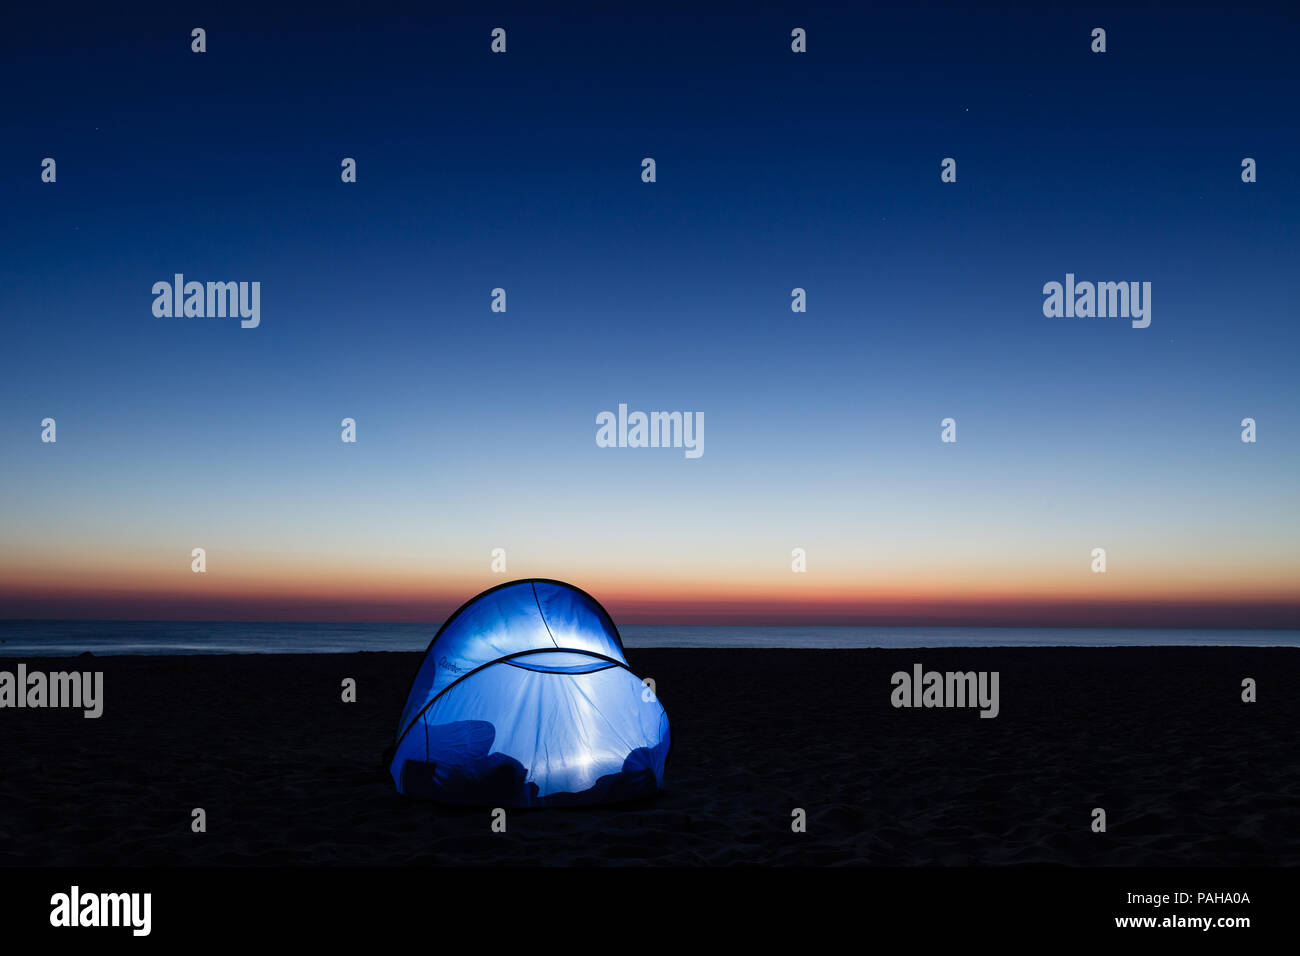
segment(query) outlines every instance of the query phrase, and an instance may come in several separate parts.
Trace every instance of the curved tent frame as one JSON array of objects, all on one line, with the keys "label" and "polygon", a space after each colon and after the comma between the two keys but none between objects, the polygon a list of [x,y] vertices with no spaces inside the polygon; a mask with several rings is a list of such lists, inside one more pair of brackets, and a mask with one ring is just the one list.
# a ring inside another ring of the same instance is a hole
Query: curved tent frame
[{"label": "curved tent frame", "polygon": [[[557,579],[539,578],[526,578],[505,582],[483,591],[467,600],[445,620],[428,645],[421,660],[427,659],[448,627],[456,621],[464,611],[485,597],[500,590],[523,584],[533,585],[532,592],[537,601],[535,584],[542,583],[562,587],[582,595],[599,611],[613,636],[620,651],[625,649],[616,625],[606,610],[591,594],[580,588]],[[557,647],[538,648],[511,653],[479,665],[452,681],[431,697],[411,719],[398,735],[396,742],[398,748],[409,732],[432,705],[452,688],[485,669],[520,657],[538,653],[568,652],[602,660],[631,672],[628,662],[585,649]],[[419,674],[418,668],[405,697],[408,701],[415,687]],[[546,617],[542,615],[543,625]]]}]

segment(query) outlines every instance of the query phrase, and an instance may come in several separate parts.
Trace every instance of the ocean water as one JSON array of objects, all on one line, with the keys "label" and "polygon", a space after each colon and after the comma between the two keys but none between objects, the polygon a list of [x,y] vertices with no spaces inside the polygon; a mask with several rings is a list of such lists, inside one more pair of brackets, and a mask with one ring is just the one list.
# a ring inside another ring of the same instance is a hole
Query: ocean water
[{"label": "ocean water", "polygon": [[[96,655],[147,654],[155,655],[249,653],[344,653],[360,651],[424,651],[438,628],[438,623],[370,623],[39,621],[0,620],[0,657],[72,656],[88,651]],[[714,648],[897,648],[1017,646],[1193,646],[1197,645],[1300,646],[1300,630],[1126,629],[1114,628],[786,626],[628,626],[619,629],[628,648],[675,647]]]}]

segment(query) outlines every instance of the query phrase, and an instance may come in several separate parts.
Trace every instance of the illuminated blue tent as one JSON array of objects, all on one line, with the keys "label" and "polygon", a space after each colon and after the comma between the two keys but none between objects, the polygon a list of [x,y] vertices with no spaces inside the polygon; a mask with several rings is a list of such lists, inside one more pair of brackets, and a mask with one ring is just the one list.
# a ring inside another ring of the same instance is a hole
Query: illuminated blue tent
[{"label": "illuminated blue tent", "polygon": [[558,581],[531,579],[507,583],[477,595],[448,619],[434,638],[417,673],[402,714],[390,772],[400,792],[446,802],[494,806],[551,806],[615,802],[649,796],[660,788],[670,740],[666,713],[657,699],[628,668],[618,631],[606,611],[587,593]]}]

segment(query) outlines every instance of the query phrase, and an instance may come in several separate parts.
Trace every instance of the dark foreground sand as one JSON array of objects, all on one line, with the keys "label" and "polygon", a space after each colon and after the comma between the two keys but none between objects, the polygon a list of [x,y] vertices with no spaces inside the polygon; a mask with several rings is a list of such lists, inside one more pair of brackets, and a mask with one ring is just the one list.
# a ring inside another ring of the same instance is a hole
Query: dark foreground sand
[{"label": "dark foreground sand", "polygon": [[[596,863],[949,865],[976,864],[1194,865],[1300,864],[1300,650],[1241,648],[822,650],[632,650],[632,669],[656,680],[674,731],[664,793],[632,807],[510,812],[507,834],[490,833],[488,812],[415,802],[398,796],[377,770],[379,754],[389,744],[419,655],[396,654],[28,660],[29,669],[104,669],[106,708],[100,720],[85,720],[77,712],[0,710],[0,862],[7,865],[592,864]],[[981,720],[975,711],[897,710],[889,706],[890,674],[918,662],[937,670],[999,670],[1001,715]],[[1259,703],[1242,704],[1239,681],[1247,675],[1259,680]],[[1090,833],[1090,811],[1099,805],[1109,812],[1109,832]],[[340,702],[340,680],[358,680],[359,702]],[[192,807],[207,809],[208,833],[190,832]],[[791,833],[791,809],[807,810],[808,832]]]}]

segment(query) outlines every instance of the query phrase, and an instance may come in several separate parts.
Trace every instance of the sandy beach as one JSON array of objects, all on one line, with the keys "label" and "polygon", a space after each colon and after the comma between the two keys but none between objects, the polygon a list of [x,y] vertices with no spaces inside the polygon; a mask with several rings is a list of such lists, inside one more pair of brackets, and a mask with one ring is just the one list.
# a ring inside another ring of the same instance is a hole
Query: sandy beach
[{"label": "sandy beach", "polygon": [[[1300,650],[1277,648],[938,648],[927,650],[629,650],[635,673],[654,678],[673,727],[665,790],[654,799],[621,807],[510,812],[507,833],[491,833],[487,810],[447,807],[402,798],[379,768],[420,655],[398,653],[25,659],[28,669],[104,671],[103,716],[87,720],[76,710],[0,709],[0,865],[548,865],[953,865],[1222,866],[1300,864]],[[919,663],[927,669],[999,672],[998,717],[983,720],[976,709],[907,709],[891,707],[891,675]],[[1241,702],[1243,677],[1259,681],[1258,703]],[[191,810],[206,810],[207,833],[191,833]],[[340,701],[344,678],[357,681],[357,703]],[[1107,832],[1089,829],[1095,807],[1107,810]],[[807,833],[790,830],[795,808],[807,811]]]}]

